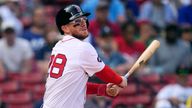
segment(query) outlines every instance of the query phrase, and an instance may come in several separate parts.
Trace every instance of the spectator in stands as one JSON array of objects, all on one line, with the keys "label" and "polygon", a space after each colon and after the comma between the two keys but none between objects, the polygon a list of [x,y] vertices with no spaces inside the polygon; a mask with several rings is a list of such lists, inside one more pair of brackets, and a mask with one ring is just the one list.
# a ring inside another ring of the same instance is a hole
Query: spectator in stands
[{"label": "spectator in stands", "polygon": [[2,19],[2,21],[12,21],[14,24],[14,29],[16,30],[15,33],[16,31],[16,36],[21,36],[21,35],[23,31],[23,26],[20,20],[19,19],[21,11],[18,9],[20,9],[19,6],[19,0],[1,0],[2,5],[0,7],[0,16]]},{"label": "spectator in stands", "polygon": [[167,85],[160,90],[156,97],[156,101],[155,108],[186,108],[185,105],[185,103],[188,97],[191,96],[192,96],[192,87],[189,87],[185,84],[187,84],[187,77],[186,79],[187,75],[186,74],[182,74],[180,73],[177,77],[177,83],[175,84],[171,84]]},{"label": "spectator in stands", "polygon": [[135,23],[131,22],[127,22],[123,24],[122,27],[122,36],[117,37],[116,40],[118,47],[118,49],[130,63],[131,65],[138,57],[145,49],[145,45],[142,43],[135,40],[134,37],[136,33],[136,27]]},{"label": "spectator in stands", "polygon": [[180,0],[181,4],[184,5],[189,5],[191,2],[191,0]]},{"label": "spectator in stands", "polygon": [[136,21],[137,18],[139,14],[139,6],[136,1],[137,0],[121,0],[123,3],[126,9],[125,11],[126,15],[126,20],[129,21]]},{"label": "spectator in stands", "polygon": [[115,41],[113,37],[113,33],[111,29],[107,26],[106,26],[102,28],[101,27],[101,31],[100,35],[97,40],[98,45],[97,49],[96,47],[99,56],[103,62],[107,64],[112,68],[123,75],[125,75],[121,73],[125,73],[128,69],[128,65],[127,67],[126,61],[123,57],[117,50],[116,42]]},{"label": "spectator in stands", "polygon": [[97,37],[99,34],[101,29],[99,29],[105,26],[109,26],[112,30],[115,36],[120,34],[120,28],[115,24],[108,20],[107,15],[108,17],[109,9],[109,5],[107,1],[100,1],[97,6],[96,9],[96,15],[95,19],[91,20],[90,23],[89,30],[91,34],[95,37]]},{"label": "spectator in stands", "polygon": [[45,37],[45,41],[46,41],[43,47],[38,50],[37,59],[37,63],[39,71],[44,72],[42,73],[47,73],[48,69],[47,71],[48,67],[47,69],[49,62],[50,58],[52,49],[56,43],[58,39],[57,35],[58,37],[59,35],[56,28],[53,26],[49,26],[46,28]]},{"label": "spectator in stands", "polygon": [[186,41],[191,42],[192,40],[192,26],[184,26],[186,27],[182,27],[182,38]]},{"label": "spectator in stands", "polygon": [[173,11],[170,6],[162,3],[162,0],[149,0],[148,2],[144,3],[141,7],[140,11],[140,15],[139,19],[144,20],[142,19],[147,20],[148,20],[154,24],[161,28],[164,28],[167,24],[168,23],[174,23],[176,20],[177,19],[176,16],[175,17]]},{"label": "spectator in stands", "polygon": [[146,2],[150,0],[136,0],[137,4],[140,6],[144,4]]},{"label": "spectator in stands", "polygon": [[23,40],[25,39],[21,39],[17,37],[16,36],[16,35],[14,27],[14,23],[10,22],[3,22],[1,26],[1,29],[3,37],[4,38],[0,39],[0,61],[1,65],[0,67],[3,67],[3,69],[1,69],[6,71],[4,72],[29,72],[31,68],[31,62],[33,54],[28,42],[29,41]]},{"label": "spectator in stands", "polygon": [[89,18],[87,19],[91,20],[95,19],[95,11],[98,4],[99,0],[80,0],[82,1],[81,4],[81,8],[85,11],[91,13],[93,13],[87,17]]},{"label": "spectator in stands", "polygon": [[153,39],[158,36],[154,36],[157,35],[153,32],[155,32],[154,29],[149,21],[145,20],[140,20],[140,22],[139,20],[137,24],[139,28],[139,34],[137,38],[138,41],[143,43],[143,45],[144,43],[146,47],[151,43],[152,39]]},{"label": "spectator in stands", "polygon": [[[191,42],[192,44],[192,26],[185,26],[187,27],[183,27],[182,30],[182,38],[187,44],[191,44],[191,46],[192,49],[192,46]],[[191,48],[191,52],[192,50]]]},{"label": "spectator in stands", "polygon": [[187,25],[185,24],[189,25],[187,24],[192,25],[192,12],[191,14],[192,10],[192,1],[190,1],[191,3],[189,5],[181,7],[178,12],[179,14],[178,18],[178,22],[182,25]]},{"label": "spectator in stands", "polygon": [[181,30],[175,25],[168,25],[166,28],[165,33],[165,37],[158,38],[161,44],[160,48],[157,51],[151,59],[149,63],[150,63],[150,65],[152,72],[155,72],[159,74],[173,73],[177,71],[177,68],[181,67],[185,67],[185,68],[189,67],[190,63],[189,58],[191,53],[190,52],[190,46],[186,45],[184,41],[179,38],[180,34],[179,31]]},{"label": "spectator in stands", "polygon": [[182,30],[182,36],[181,34],[182,38],[182,39],[185,43],[185,44],[191,48],[190,50],[191,54],[189,58],[190,65],[188,69],[186,70],[190,71],[191,68],[192,70],[192,26],[185,26],[187,27],[183,27]]},{"label": "spectator in stands", "polygon": [[126,20],[125,13],[125,8],[120,0],[83,0],[82,4],[81,5],[81,6],[84,11],[92,13],[93,14],[89,16],[91,17],[88,17],[90,20],[95,19],[96,16],[93,15],[96,15],[96,9],[99,4],[99,2],[108,2],[109,4],[109,12],[108,17],[109,21],[113,22],[113,23],[117,22],[121,22],[120,23],[125,21]]},{"label": "spectator in stands", "polygon": [[168,6],[172,9],[174,16],[176,16],[177,19],[178,17],[178,10],[182,5],[182,1],[184,0],[162,0],[162,2],[166,5],[170,5]]},{"label": "spectator in stands", "polygon": [[186,108],[191,108],[192,106],[192,96],[189,96],[186,102]]},{"label": "spectator in stands", "polygon": [[45,42],[44,38],[44,34],[45,30],[46,22],[45,23],[46,19],[44,9],[43,7],[39,7],[35,8],[35,9],[33,13],[32,21],[32,25],[30,29],[24,31],[23,36],[23,38],[28,40],[30,43],[30,45],[35,54],[35,58],[36,58],[38,50],[42,48]]},{"label": "spectator in stands", "polygon": [[108,0],[109,4],[110,4],[109,11],[109,20],[115,23],[115,22],[120,23],[120,24],[125,22],[126,21],[125,12],[125,8],[121,1],[122,0]]}]

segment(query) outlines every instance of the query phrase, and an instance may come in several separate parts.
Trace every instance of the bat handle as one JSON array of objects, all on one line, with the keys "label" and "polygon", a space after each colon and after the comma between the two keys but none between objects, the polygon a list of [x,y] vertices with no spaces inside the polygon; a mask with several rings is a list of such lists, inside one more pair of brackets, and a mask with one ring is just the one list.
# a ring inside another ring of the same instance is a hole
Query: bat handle
[{"label": "bat handle", "polygon": [[127,80],[128,78],[132,73],[133,69],[129,69],[131,70],[126,74],[124,76]]},{"label": "bat handle", "polygon": [[124,76],[127,80],[129,76],[135,71],[136,67],[137,66],[133,66]]},{"label": "bat handle", "polygon": [[129,75],[127,73],[124,77],[127,79],[128,79]]}]

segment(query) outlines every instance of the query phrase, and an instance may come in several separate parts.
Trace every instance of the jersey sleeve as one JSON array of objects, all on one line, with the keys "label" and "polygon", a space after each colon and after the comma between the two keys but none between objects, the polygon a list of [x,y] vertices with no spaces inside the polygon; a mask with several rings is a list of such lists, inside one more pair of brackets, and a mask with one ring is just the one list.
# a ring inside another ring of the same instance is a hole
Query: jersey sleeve
[{"label": "jersey sleeve", "polygon": [[88,43],[84,43],[81,48],[82,48],[80,54],[80,65],[89,76],[91,76],[97,72],[101,71],[104,67],[105,65],[99,57],[95,49],[92,45]]},{"label": "jersey sleeve", "polygon": [[87,89],[86,94],[89,94],[87,95],[92,94],[97,94],[99,96],[107,96],[106,91],[106,89],[107,85],[105,84],[100,84],[88,82],[86,86],[87,86]]}]

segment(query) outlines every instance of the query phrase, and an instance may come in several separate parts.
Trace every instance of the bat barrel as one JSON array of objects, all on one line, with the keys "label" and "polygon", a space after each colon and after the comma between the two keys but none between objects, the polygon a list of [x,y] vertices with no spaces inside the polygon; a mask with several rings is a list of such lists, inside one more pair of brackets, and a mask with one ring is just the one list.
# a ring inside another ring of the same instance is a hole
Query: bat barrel
[{"label": "bat barrel", "polygon": [[154,40],[141,55],[135,63],[131,68],[129,71],[124,77],[127,78],[138,68],[148,60],[153,54],[157,49],[158,48],[160,47],[160,42],[158,40]]}]

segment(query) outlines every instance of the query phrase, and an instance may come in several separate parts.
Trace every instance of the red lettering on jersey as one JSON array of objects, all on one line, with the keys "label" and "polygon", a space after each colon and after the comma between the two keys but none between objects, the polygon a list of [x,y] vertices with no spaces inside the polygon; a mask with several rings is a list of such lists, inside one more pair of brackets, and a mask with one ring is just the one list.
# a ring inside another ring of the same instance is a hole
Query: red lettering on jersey
[{"label": "red lettering on jersey", "polygon": [[48,67],[50,68],[51,65],[53,61],[54,57],[54,55],[51,55],[50,60]]},{"label": "red lettering on jersey", "polygon": [[[51,65],[50,70],[51,68],[50,73],[50,77],[54,78],[58,79],[57,78],[61,77],[64,70],[65,65],[67,60],[65,55],[61,54],[57,54],[59,55],[56,55],[56,58],[53,54],[51,57],[51,60],[49,64],[50,67]],[[54,71],[59,71],[57,72],[52,72]],[[52,63],[53,61],[53,65]]]}]

